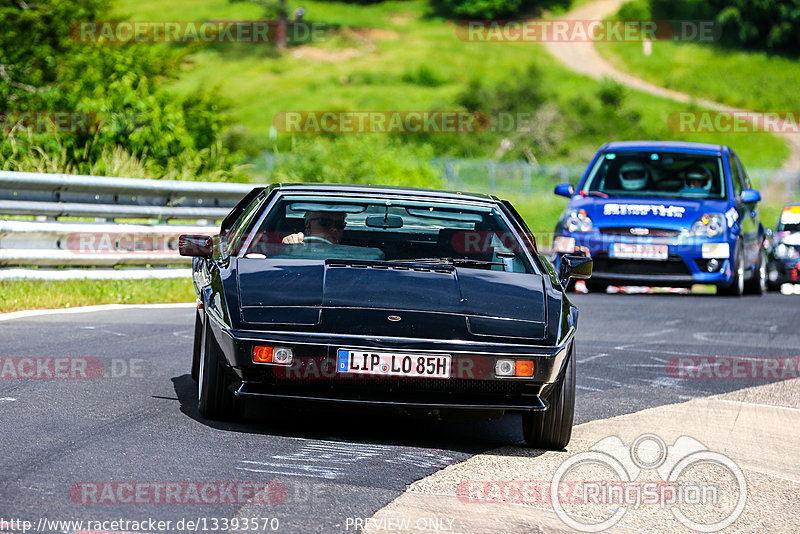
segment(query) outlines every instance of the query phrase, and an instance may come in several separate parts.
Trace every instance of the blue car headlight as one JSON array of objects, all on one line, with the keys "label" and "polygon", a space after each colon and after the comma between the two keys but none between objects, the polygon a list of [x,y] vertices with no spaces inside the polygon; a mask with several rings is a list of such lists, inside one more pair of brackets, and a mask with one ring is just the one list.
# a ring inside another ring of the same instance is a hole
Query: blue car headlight
[{"label": "blue car headlight", "polygon": [[709,213],[703,215],[695,221],[691,228],[690,233],[691,236],[696,237],[713,238],[721,235],[725,232],[726,226],[726,220],[724,215],[719,213]]},{"label": "blue car headlight", "polygon": [[800,253],[797,248],[792,246],[788,246],[784,243],[780,243],[775,250],[775,256],[780,259],[796,259],[800,257]]},{"label": "blue car headlight", "polygon": [[582,209],[570,211],[564,222],[564,229],[571,233],[576,232],[591,232],[593,228],[593,224],[591,219],[588,215],[585,210]]}]

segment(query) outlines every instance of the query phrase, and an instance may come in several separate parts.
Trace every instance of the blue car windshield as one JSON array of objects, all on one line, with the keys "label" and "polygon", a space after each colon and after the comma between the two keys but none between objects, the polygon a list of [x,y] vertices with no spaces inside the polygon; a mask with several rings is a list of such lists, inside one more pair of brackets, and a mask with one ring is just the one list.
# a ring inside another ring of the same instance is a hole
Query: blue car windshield
[{"label": "blue car windshield", "polygon": [[723,199],[727,196],[721,158],[717,156],[666,152],[625,152],[606,152],[595,163],[582,189],[586,193],[601,196],[628,196],[635,197],[648,196],[693,199]]},{"label": "blue car windshield", "polygon": [[325,260],[364,260],[368,261],[418,263],[524,273],[534,272],[530,265],[516,236],[509,228],[496,208],[487,205],[418,200],[387,200],[375,198],[297,195],[288,195],[280,198],[254,233],[243,255],[248,258],[279,258]]}]

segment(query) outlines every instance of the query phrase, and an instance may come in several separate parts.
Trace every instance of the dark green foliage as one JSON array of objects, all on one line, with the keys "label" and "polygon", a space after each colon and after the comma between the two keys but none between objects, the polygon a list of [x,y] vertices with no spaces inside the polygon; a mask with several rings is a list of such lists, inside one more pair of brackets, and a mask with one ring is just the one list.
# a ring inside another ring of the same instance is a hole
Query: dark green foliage
[{"label": "dark green foliage", "polygon": [[800,0],[651,0],[653,19],[703,19],[714,20],[720,24],[722,44],[794,55],[800,54],[800,43],[797,38],[800,33]]},{"label": "dark green foliage", "polygon": [[431,0],[431,4],[435,14],[448,18],[482,20],[508,18],[539,12],[545,9],[550,9],[558,6],[565,7],[569,6],[570,0]]},{"label": "dark green foliage", "polygon": [[546,74],[532,64],[523,71],[511,74],[506,81],[497,85],[489,85],[478,79],[472,80],[456,100],[459,108],[479,113],[490,120],[488,127],[472,133],[453,133],[410,136],[433,146],[437,153],[458,157],[490,157],[515,160],[532,157],[538,160],[552,159],[569,155],[574,143],[599,144],[600,139],[632,139],[653,136],[643,127],[639,111],[630,108],[624,87],[610,80],[604,80],[595,94],[564,95],[554,94]]},{"label": "dark green foliage", "polygon": [[19,131],[0,139],[0,161],[2,168],[80,172],[114,172],[114,167],[149,176],[192,177],[197,174],[226,172],[232,165],[232,158],[222,146],[223,106],[214,93],[202,93],[184,97],[165,91],[164,83],[178,74],[188,48],[146,43],[134,44],[99,42],[79,42],[77,32],[70,34],[71,25],[80,21],[102,21],[111,19],[108,3],[104,0],[50,0],[44,3],[3,0],[0,9],[0,110],[35,112],[71,111],[83,112],[99,118],[98,127],[88,132]]}]

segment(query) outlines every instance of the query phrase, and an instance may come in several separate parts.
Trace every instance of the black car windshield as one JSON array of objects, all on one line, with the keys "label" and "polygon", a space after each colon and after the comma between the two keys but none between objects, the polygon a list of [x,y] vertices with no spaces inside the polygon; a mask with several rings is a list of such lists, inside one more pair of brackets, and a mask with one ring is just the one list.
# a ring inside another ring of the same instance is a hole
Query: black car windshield
[{"label": "black car windshield", "polygon": [[243,257],[268,259],[285,258],[320,260],[362,260],[412,265],[447,266],[524,273],[534,273],[515,235],[511,232],[497,209],[488,205],[451,203],[432,200],[388,200],[371,198],[297,195],[283,197],[273,206],[261,226],[255,231]]},{"label": "black car windshield", "polygon": [[694,199],[723,199],[726,194],[720,157],[704,155],[667,152],[625,152],[607,152],[599,158],[592,169],[582,189],[587,194],[601,196],[649,196]]},{"label": "black car windshield", "polygon": [[782,232],[800,232],[800,205],[788,206],[783,210],[778,224],[775,231]]}]

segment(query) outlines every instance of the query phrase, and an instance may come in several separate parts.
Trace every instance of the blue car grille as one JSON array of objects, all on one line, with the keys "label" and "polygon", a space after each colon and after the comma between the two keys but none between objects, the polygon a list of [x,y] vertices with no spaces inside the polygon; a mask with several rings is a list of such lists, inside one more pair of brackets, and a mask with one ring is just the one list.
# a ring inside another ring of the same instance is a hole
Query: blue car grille
[{"label": "blue car grille", "polygon": [[665,261],[639,260],[631,260],[610,258],[604,254],[598,254],[593,257],[594,271],[599,273],[649,275],[691,275],[691,272],[680,256],[672,255]]},{"label": "blue car grille", "polygon": [[[639,227],[608,227],[599,229],[601,234],[608,235],[632,236],[641,237],[674,237],[680,234],[680,230],[673,230]],[[631,231],[631,229],[643,228],[647,230],[647,234],[641,233],[636,233],[636,230]]]}]

